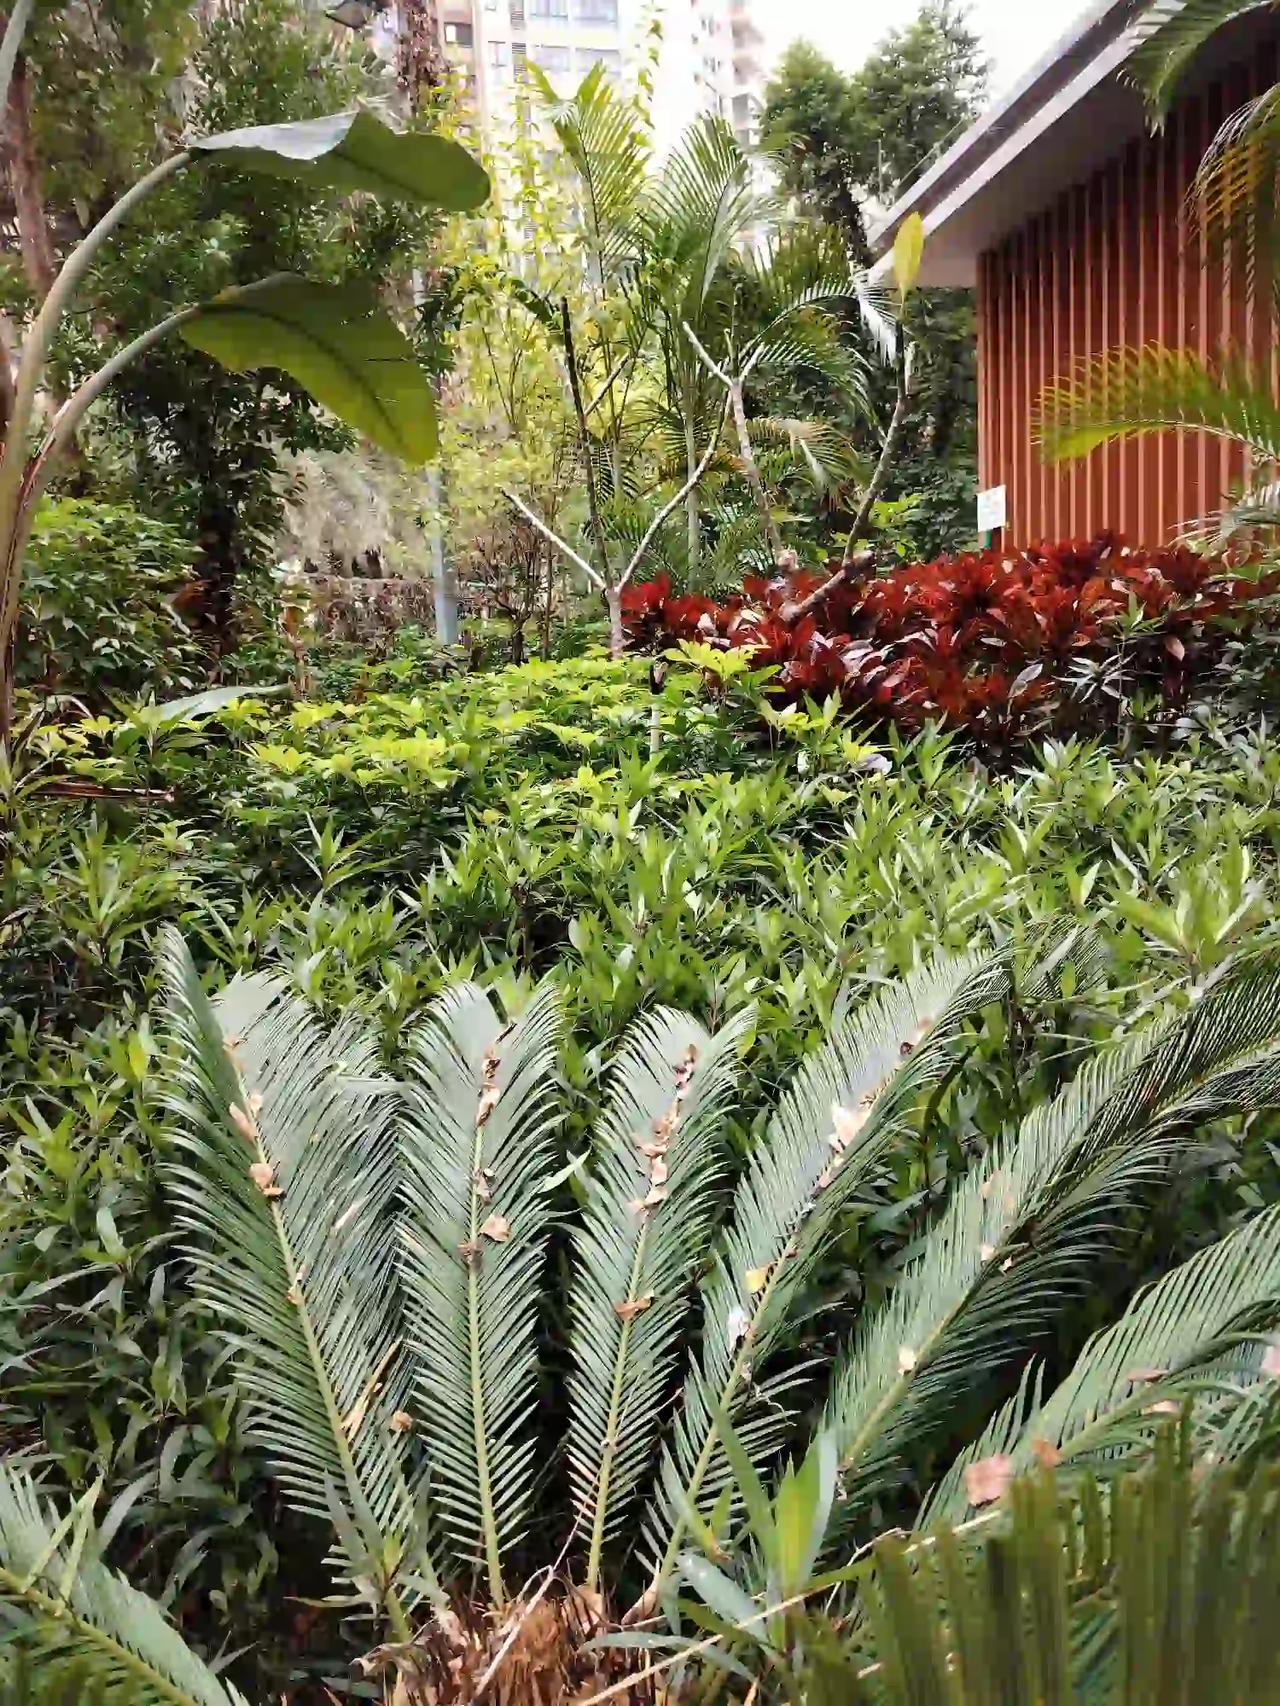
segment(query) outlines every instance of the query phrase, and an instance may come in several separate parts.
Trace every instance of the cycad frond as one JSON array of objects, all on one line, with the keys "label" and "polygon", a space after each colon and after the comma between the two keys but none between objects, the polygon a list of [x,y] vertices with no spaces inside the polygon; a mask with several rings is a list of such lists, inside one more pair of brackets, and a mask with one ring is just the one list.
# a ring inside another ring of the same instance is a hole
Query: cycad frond
[{"label": "cycad frond", "polygon": [[1175,93],[1190,66],[1210,37],[1226,24],[1249,13],[1271,7],[1275,0],[1157,0],[1138,17],[1129,34],[1132,47],[1127,66],[1128,75],[1141,87],[1153,117],[1161,122],[1167,116]]},{"label": "cycad frond", "polygon": [[[1145,1048],[1141,1042],[1091,1063],[1053,1102],[1033,1111],[1009,1140],[998,1142],[958,1186],[939,1222],[930,1231],[922,1254],[837,1358],[822,1426],[837,1439],[846,1491],[845,1520],[861,1511],[898,1471],[904,1451],[926,1442],[932,1430],[946,1421],[960,1395],[1026,1352],[1071,1297],[1078,1294],[1098,1256],[1120,1188],[1114,1169],[1099,1167],[1087,1177],[1075,1166],[1092,1118]],[[1044,1226],[1064,1178],[1070,1180],[1075,1210]],[[1151,1173],[1131,1163],[1122,1174],[1128,1184]]]},{"label": "cycad frond", "polygon": [[1020,1404],[1008,1405],[960,1456],[931,1493],[921,1514],[921,1523],[960,1519],[969,1504],[969,1471],[974,1464],[998,1456],[1013,1466],[1027,1466],[1044,1454],[1068,1464],[1111,1461],[1148,1449],[1163,1417],[1207,1389],[1214,1391],[1213,1364],[1229,1351],[1236,1371],[1252,1387],[1263,1353],[1251,1336],[1280,1319],[1280,1208],[1272,1208],[1139,1293],[1119,1321],[1091,1338],[1065,1380],[1041,1403],[1025,1381]]},{"label": "cycad frond", "polygon": [[459,983],[439,999],[410,1043],[402,1132],[404,1218],[402,1271],[415,1363],[415,1403],[425,1423],[434,1505],[460,1565],[484,1569],[494,1604],[505,1603],[501,1557],[523,1532],[534,1479],[536,1442],[527,1425],[539,1397],[536,1337],[552,1205],[546,1189],[557,1117],[559,1006],[551,987],[543,985],[518,1020],[506,1026],[482,989]]},{"label": "cycad frond", "polygon": [[1242,356],[1230,355],[1210,362],[1191,350],[1149,345],[1139,349],[1115,349],[1081,365],[1070,382],[1047,389],[1041,400],[1038,439],[1050,461],[1083,456],[1103,444],[1161,430],[1199,430],[1242,443],[1255,459],[1269,464],[1280,458],[1280,410],[1268,375]]},{"label": "cycad frond", "polygon": [[157,1603],[128,1584],[95,1556],[93,1536],[87,1532],[87,1510],[78,1524],[58,1518],[23,1468],[0,1462],[0,1602],[5,1616],[7,1654],[0,1661],[0,1681],[12,1681],[18,1655],[30,1660],[42,1683],[39,1699],[53,1702],[61,1685],[79,1677],[83,1689],[75,1700],[102,1706],[242,1706],[241,1696],[219,1680],[167,1621]]},{"label": "cycad frond", "polygon": [[[1118,1322],[1091,1339],[1069,1375],[1028,1423],[1034,1434],[1060,1450],[1064,1459],[1078,1461],[1100,1452],[1111,1454],[1133,1442],[1149,1439],[1152,1415],[1173,1407],[1191,1390],[1208,1362],[1220,1353],[1226,1336],[1269,1328],[1280,1315],[1280,1208],[1273,1207],[1141,1292]],[[1029,1436],[1015,1449],[1015,1461],[1029,1460],[1033,1454]],[[1154,1370],[1169,1371],[1152,1379]]]},{"label": "cycad frond", "polygon": [[237,1353],[238,1379],[251,1401],[253,1429],[296,1509],[329,1520],[334,1497],[368,1515],[383,1535],[409,1516],[396,1439],[387,1426],[400,1375],[402,1338],[390,1211],[394,1186],[392,1126],[396,1103],[390,1085],[371,1076],[376,1058],[373,1038],[350,1031],[326,1037],[303,1001],[269,976],[238,979],[210,1003],[184,942],[170,932],[161,951],[172,1031],[179,1044],[169,1093],[178,1159],[168,1167],[169,1189],[194,1267],[197,1293],[224,1324]]},{"label": "cycad frond", "polygon": [[589,1546],[586,1586],[596,1588],[602,1548],[615,1535],[652,1456],[696,1273],[710,1242],[717,1184],[724,1161],[719,1125],[734,1082],[737,1046],[750,1013],[745,1011],[713,1039],[689,1016],[663,1008],[637,1024],[623,1041],[599,1124],[581,1224],[574,1238],[574,1275],[570,1295],[570,1343],[573,1356],[567,1448],[575,1509]]},{"label": "cycad frond", "polygon": [[1053,1102],[1032,1112],[1012,1139],[997,1144],[957,1190],[922,1255],[836,1366],[825,1424],[839,1442],[850,1513],[855,1512],[895,1468],[907,1446],[918,1447],[966,1388],[1023,1355],[1086,1281],[1114,1237],[1118,1213],[1164,1172],[1176,1151],[1194,1138],[1204,1118],[1254,1111],[1280,1101],[1280,971],[1265,960],[1220,983],[1172,1028],[1095,1058]]},{"label": "cycad frond", "polygon": [[1089,1703],[1274,1699],[1280,1682],[1280,1649],[1273,1632],[1280,1609],[1280,1492],[1273,1471],[1246,1479],[1196,1463],[1166,1428],[1154,1466],[1105,1488],[1089,1477],[1070,1490],[1043,1473],[1014,1482],[1000,1512],[908,1542],[889,1537],[876,1545],[863,1596],[865,1615],[838,1660],[826,1698],[897,1705],[935,1700],[970,1706],[1041,1706],[1048,1701]]},{"label": "cycad frond", "polygon": [[903,1131],[908,1111],[923,1090],[944,1075],[964,1027],[981,1008],[1008,993],[1009,975],[1005,958],[974,955],[932,963],[879,993],[836,1028],[828,1041],[800,1070],[749,1163],[737,1191],[721,1257],[704,1293],[703,1353],[687,1381],[662,1471],[658,1514],[648,1537],[666,1572],[690,1511],[714,1502],[725,1479],[726,1466],[716,1424],[726,1414],[753,1460],[761,1460],[776,1445],[790,1419],[762,1374],[782,1338],[792,1305],[828,1244],[840,1217],[891,1143]]}]

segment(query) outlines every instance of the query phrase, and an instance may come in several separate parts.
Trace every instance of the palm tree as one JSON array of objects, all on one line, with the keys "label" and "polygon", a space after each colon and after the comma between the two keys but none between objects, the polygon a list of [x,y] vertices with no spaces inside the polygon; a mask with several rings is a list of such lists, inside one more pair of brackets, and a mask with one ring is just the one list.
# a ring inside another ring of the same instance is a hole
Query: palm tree
[{"label": "palm tree", "polygon": [[[1042,400],[1041,442],[1050,459],[1076,458],[1107,442],[1168,430],[1203,431],[1242,445],[1251,484],[1237,499],[1189,531],[1218,548],[1240,532],[1280,525],[1280,418],[1270,364],[1228,349],[1219,358],[1153,344],[1139,349],[1114,349],[1084,364],[1067,382],[1048,389]],[[1280,170],[1280,83],[1264,90],[1224,121],[1204,154],[1187,200],[1209,252],[1229,252],[1255,289],[1264,288],[1280,303],[1280,247],[1277,243],[1277,175]],[[1130,72],[1145,94],[1152,124],[1163,123],[1180,83],[1203,45],[1223,26],[1248,13],[1273,7],[1275,0],[1155,0],[1135,26]]]},{"label": "palm tree", "polygon": [[[745,401],[746,380],[767,394],[772,382],[807,372],[824,376],[856,401],[865,394],[865,360],[841,333],[841,316],[854,313],[873,329],[879,348],[893,343],[882,300],[850,267],[842,249],[805,231],[787,232],[760,255],[743,251],[742,235],[774,217],[775,197],[760,185],[756,164],[720,119],[693,124],[659,172],[652,173],[647,119],[640,105],[618,93],[597,67],[569,99],[561,99],[536,69],[531,76],[578,184],[588,312],[573,317],[569,306],[523,297],[563,344],[578,422],[595,574],[609,586],[620,580],[608,559],[642,540],[656,553],[664,542],[647,532],[654,491],[675,486],[686,521],[682,566],[696,577],[705,552],[704,478],[739,474],[746,481],[771,560],[783,547],[754,451],[758,440],[772,451],[771,463],[799,469],[819,483],[849,471],[849,452],[822,423],[759,418],[754,432]],[[737,441],[736,458],[720,445],[731,416]]]},{"label": "palm tree", "polygon": [[[548,986],[511,1020],[472,984],[451,987],[409,1041],[402,1086],[379,1071],[374,1036],[355,1018],[327,1034],[302,1001],[271,976],[240,977],[211,1002],[176,935],[163,948],[172,1044],[170,1198],[199,1296],[223,1326],[258,1438],[285,1500],[329,1537],[336,1607],[398,1701],[464,1701],[492,1683],[503,1700],[645,1699],[660,1626],[709,1583],[708,1560],[757,1605],[760,1517],[771,1479],[784,1505],[804,1475],[828,1488],[820,1524],[804,1527],[806,1570],[833,1568],[851,1631],[870,1615],[874,1591],[847,1571],[893,1512],[918,1506],[922,1537],[961,1530],[1025,1465],[1112,1471],[1147,1461],[1171,1409],[1185,1406],[1196,1455],[1235,1461],[1258,1449],[1276,1410],[1270,1333],[1280,1322],[1280,1209],[1263,1212],[1134,1299],[1046,1395],[1037,1357],[1142,1206],[1194,1146],[1205,1122],[1280,1102],[1280,962],[1257,959],[1223,978],[1186,1014],[1099,1052],[1063,1090],[1002,1136],[957,1184],[921,1252],[880,1307],[826,1338],[833,1350],[821,1372],[800,1351],[821,1265],[885,1165],[961,1072],[975,1023],[1012,988],[1008,955],[979,953],[926,966],[845,1016],[799,1072],[736,1178],[726,1140],[747,1014],[711,1035],[685,1013],[657,1009],[622,1038],[589,1150],[566,1161],[559,1140],[561,1012]],[[43,1514],[50,1546],[0,1515],[0,1590],[28,1640],[76,1665],[107,1663],[89,1635],[50,1628],[51,1602],[88,1559],[80,1619],[113,1641],[120,1615],[93,1543]],[[1044,998],[1067,963],[1086,978],[1092,945],[1068,935],[1018,978],[1020,1000]],[[912,1493],[931,1458],[955,1447],[960,1416],[970,1443],[922,1500]],[[812,1469],[775,1476],[779,1456],[800,1443],[820,1399]],[[157,1700],[221,1700],[196,1671]],[[11,1469],[12,1498],[36,1497]]]}]

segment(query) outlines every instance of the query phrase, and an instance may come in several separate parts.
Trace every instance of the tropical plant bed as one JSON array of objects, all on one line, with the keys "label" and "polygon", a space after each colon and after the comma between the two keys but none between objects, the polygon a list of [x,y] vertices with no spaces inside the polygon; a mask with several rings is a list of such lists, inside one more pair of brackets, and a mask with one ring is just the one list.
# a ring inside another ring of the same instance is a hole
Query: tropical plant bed
[{"label": "tropical plant bed", "polygon": [[1005,737],[1017,729],[1071,728],[1098,722],[1089,704],[1100,695],[1118,702],[1142,690],[1176,706],[1220,660],[1233,633],[1264,620],[1280,584],[1277,573],[1247,575],[1223,560],[1181,548],[1133,549],[1112,533],[1094,538],[1009,551],[992,549],[844,577],[809,611],[802,607],[840,569],[746,578],[740,592],[721,602],[699,594],[675,594],[667,577],[629,587],[623,599],[628,637],[637,646],[684,640],[751,652],[753,667],[773,669],[773,691],[785,701],[837,695],[847,707],[915,729],[931,721]]}]

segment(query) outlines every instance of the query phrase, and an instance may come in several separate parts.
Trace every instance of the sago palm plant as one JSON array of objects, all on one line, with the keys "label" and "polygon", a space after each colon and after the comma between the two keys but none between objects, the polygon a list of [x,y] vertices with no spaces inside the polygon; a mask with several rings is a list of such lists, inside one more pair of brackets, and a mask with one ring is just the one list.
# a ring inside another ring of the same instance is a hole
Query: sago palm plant
[{"label": "sago palm plant", "polygon": [[[172,1025],[170,1200],[198,1293],[226,1333],[255,1431],[285,1498],[329,1539],[334,1621],[396,1701],[651,1699],[682,1653],[664,1646],[718,1572],[747,1606],[768,1603],[758,1535],[771,1481],[789,1510],[800,1473],[778,1467],[807,1437],[827,1498],[790,1553],[788,1589],[805,1597],[825,1569],[851,1634],[871,1612],[847,1566],[896,1513],[919,1509],[925,1539],[997,1503],[1023,1466],[1051,1465],[1059,1475],[1140,1464],[1180,1406],[1196,1453],[1231,1461],[1255,1451],[1271,1425],[1277,1356],[1267,1336],[1280,1319],[1280,1210],[1265,1211],[1142,1294],[1064,1370],[1052,1359],[1055,1327],[1208,1122],[1280,1102],[1280,964],[1259,960],[1224,978],[1182,1016],[1098,1053],[1056,1097],[989,1142],[883,1306],[817,1339],[807,1330],[833,1241],[866,1207],[890,1157],[951,1093],[985,1009],[1010,996],[1011,962],[1001,953],[936,962],[847,1013],[799,1073],[741,1166],[726,1143],[746,1016],[711,1035],[686,1014],[658,1009],[620,1042],[590,1144],[568,1154],[560,1132],[559,1005],[546,986],[511,1020],[473,984],[450,988],[408,1042],[402,1084],[379,1071],[372,1036],[355,1019],[330,1034],[278,979],[241,977],[211,1001],[177,937],[163,949]],[[0,1593],[54,1651],[48,1607],[23,1596],[50,1573],[36,1541],[17,1557],[0,1523]],[[1087,978],[1090,946],[1067,936],[1017,979],[1022,1002],[1047,995],[1067,962]],[[147,1701],[221,1698],[197,1673]],[[783,1671],[764,1663],[756,1697],[788,1699]],[[930,1487],[922,1468],[960,1449],[960,1459]],[[66,1662],[98,1662],[88,1639],[70,1643]],[[101,1573],[92,1542],[76,1548]]]}]

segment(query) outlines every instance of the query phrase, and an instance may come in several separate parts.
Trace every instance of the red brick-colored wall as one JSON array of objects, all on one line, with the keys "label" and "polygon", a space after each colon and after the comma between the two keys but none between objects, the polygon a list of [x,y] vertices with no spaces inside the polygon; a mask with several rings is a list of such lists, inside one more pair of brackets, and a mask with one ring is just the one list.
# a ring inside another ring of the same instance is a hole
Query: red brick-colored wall
[{"label": "red brick-colored wall", "polygon": [[1205,435],[1167,434],[1103,448],[1076,462],[1047,465],[1033,439],[1041,391],[1081,359],[1117,346],[1158,342],[1216,356],[1229,342],[1274,365],[1275,328],[1265,286],[1254,296],[1247,287],[1243,268],[1202,256],[1195,230],[1184,218],[1185,197],[1204,149],[1222,120],[1277,77],[1276,52],[1272,50],[1185,101],[1156,136],[1143,137],[979,259],[978,291],[980,485],[1007,487],[1006,542],[1017,543],[1084,535],[1115,526],[1134,543],[1161,543],[1183,522],[1218,506],[1247,473],[1239,448]]}]

